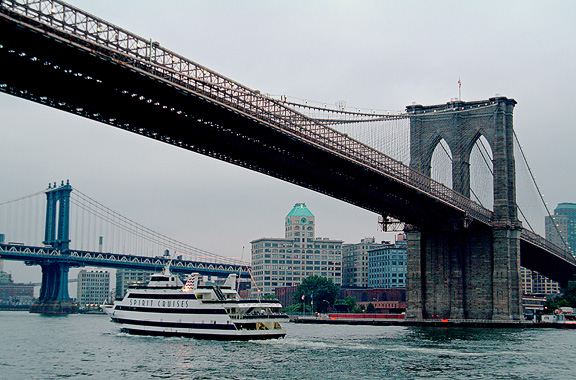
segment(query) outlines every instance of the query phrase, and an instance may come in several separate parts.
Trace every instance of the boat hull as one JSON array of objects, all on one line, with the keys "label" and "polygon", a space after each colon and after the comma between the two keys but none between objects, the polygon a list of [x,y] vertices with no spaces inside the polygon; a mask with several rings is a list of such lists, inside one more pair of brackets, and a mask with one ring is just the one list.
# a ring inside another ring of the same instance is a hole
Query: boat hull
[{"label": "boat hull", "polygon": [[210,340],[233,341],[263,340],[284,338],[287,333],[283,330],[272,331],[263,333],[262,331],[247,332],[239,331],[232,331],[224,333],[217,333],[205,331],[200,332],[188,331],[177,331],[160,329],[158,330],[143,329],[135,327],[122,326],[119,331],[134,335],[156,336],[177,337],[185,337],[189,338]]},{"label": "boat hull", "polygon": [[[283,318],[275,319],[241,320],[231,321],[227,315],[222,315],[209,322],[194,320],[187,320],[186,315],[178,314],[172,316],[153,314],[144,315],[137,312],[115,312],[113,307],[108,305],[101,308],[111,317],[112,322],[120,325],[120,331],[135,335],[166,336],[177,336],[201,339],[226,340],[258,340],[283,338],[286,334],[285,328],[279,328],[279,323],[287,321]],[[266,326],[270,329],[257,329],[256,325]],[[250,325],[251,329],[243,328]],[[276,324],[277,328],[272,329]]]}]

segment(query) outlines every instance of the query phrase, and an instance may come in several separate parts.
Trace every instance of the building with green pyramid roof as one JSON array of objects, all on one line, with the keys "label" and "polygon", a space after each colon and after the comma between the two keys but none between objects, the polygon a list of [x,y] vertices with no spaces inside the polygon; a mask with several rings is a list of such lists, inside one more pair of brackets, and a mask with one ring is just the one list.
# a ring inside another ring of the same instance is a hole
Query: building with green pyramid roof
[{"label": "building with green pyramid roof", "polygon": [[305,203],[297,203],[287,215],[284,220],[285,228],[285,238],[260,238],[251,242],[252,272],[256,286],[252,290],[252,295],[263,294],[273,294],[276,288],[287,287],[299,285],[304,278],[313,275],[321,276],[330,279],[337,285],[342,285],[342,241],[315,237],[316,220],[314,215],[307,207]]},{"label": "building with green pyramid roof", "polygon": [[315,237],[315,217],[310,211],[304,203],[297,203],[285,218],[285,238],[288,239],[301,242],[313,241]]},{"label": "building with green pyramid roof", "polygon": [[297,216],[301,216],[314,217],[314,216],[307,207],[305,203],[297,203],[289,213],[288,212],[287,219],[288,217]]}]

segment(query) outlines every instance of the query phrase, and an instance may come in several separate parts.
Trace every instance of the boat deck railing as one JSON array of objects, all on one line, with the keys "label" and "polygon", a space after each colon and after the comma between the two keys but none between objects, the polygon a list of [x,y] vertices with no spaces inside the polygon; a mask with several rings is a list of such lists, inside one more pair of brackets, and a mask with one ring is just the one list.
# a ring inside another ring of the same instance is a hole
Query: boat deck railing
[{"label": "boat deck railing", "polygon": [[233,319],[283,319],[281,318],[289,319],[288,315],[284,314],[255,314],[251,315],[241,314],[229,314],[230,318]]}]

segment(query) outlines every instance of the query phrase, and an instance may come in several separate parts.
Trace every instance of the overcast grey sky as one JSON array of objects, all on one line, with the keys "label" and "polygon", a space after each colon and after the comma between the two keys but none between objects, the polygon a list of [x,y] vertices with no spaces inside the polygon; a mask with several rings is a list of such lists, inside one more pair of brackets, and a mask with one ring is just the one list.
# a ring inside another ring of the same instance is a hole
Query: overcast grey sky
[{"label": "overcast grey sky", "polygon": [[[249,87],[271,94],[281,94],[333,104],[343,99],[348,106],[402,111],[408,103],[439,104],[458,96],[458,78],[462,81],[462,100],[482,100],[498,94],[517,99],[514,125],[544,196],[552,209],[560,202],[576,202],[575,149],[576,135],[572,112],[576,104],[576,2],[572,1],[275,1],[100,1],[76,0],[72,4],[139,35],[158,41],[164,46]],[[69,179],[73,186],[112,209],[152,229],[205,250],[228,256],[240,256],[243,245],[248,258],[251,240],[261,237],[283,237],[283,219],[296,202],[305,202],[317,218],[317,235],[354,242],[370,235],[379,240],[388,238],[378,230],[376,215],[340,201],[238,167],[37,104],[0,94],[0,202],[43,189],[51,182]],[[16,281],[39,281],[40,269],[7,262],[5,268],[13,273]]]}]

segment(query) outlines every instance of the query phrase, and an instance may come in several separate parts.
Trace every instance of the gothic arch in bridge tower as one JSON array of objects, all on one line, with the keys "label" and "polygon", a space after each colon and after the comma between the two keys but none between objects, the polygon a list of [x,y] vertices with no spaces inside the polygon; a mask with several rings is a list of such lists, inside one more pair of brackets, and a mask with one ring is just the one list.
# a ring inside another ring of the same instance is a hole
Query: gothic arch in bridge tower
[{"label": "gothic arch in bridge tower", "polygon": [[450,188],[453,188],[452,169],[452,153],[448,144],[444,138],[440,138],[430,157],[430,177],[434,180],[441,183]]},{"label": "gothic arch in bridge tower", "polygon": [[491,145],[485,137],[479,133],[477,137],[473,142],[469,153],[468,153],[470,168],[470,180],[471,198],[478,202],[483,206],[491,210],[493,209],[494,200],[493,197],[494,193],[493,174],[493,153]]}]

